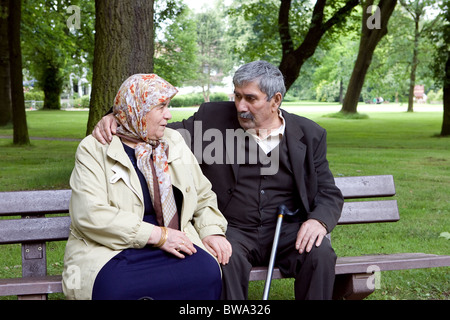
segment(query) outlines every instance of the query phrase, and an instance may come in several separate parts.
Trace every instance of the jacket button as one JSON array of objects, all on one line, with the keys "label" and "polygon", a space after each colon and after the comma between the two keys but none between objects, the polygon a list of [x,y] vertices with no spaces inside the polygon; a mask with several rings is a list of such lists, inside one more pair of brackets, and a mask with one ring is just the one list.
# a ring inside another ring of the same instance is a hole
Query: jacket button
[{"label": "jacket button", "polygon": [[233,188],[231,188],[227,190],[228,195],[229,194],[232,194],[233,190]]},{"label": "jacket button", "polygon": [[186,191],[187,193],[190,192],[190,188],[191,189],[189,185],[187,188],[186,186]]}]

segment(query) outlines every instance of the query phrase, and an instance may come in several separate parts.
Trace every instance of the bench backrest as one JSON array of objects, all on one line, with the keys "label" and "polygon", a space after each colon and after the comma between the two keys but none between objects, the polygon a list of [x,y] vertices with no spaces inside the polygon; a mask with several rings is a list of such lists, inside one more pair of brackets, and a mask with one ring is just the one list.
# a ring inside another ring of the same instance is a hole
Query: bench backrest
[{"label": "bench backrest", "polygon": [[[0,219],[0,244],[22,243],[22,259],[23,265],[22,272],[23,276],[46,275],[46,265],[45,242],[50,241],[66,240],[69,236],[70,216],[61,214],[68,213],[71,190],[46,190],[44,191],[28,191],[0,192],[0,216],[21,216],[21,219]],[[337,185],[343,193],[345,199],[350,200],[345,202],[339,224],[371,223],[378,222],[394,222],[399,220],[399,214],[396,200],[376,199],[361,201],[354,201],[354,199],[391,197],[395,195],[395,187],[392,175],[381,175],[379,176],[339,177],[335,179]]]},{"label": "bench backrest", "polygon": [[[68,213],[71,190],[43,190],[39,191],[28,191],[0,192],[0,216],[21,216],[25,219],[0,220],[0,244],[13,243],[20,243],[32,241],[50,241],[67,239],[69,232],[70,218],[67,216],[49,217],[49,215]],[[346,201],[338,224],[372,223],[377,222],[394,222],[399,220],[399,214],[396,200],[376,199],[366,201]],[[383,175],[381,176],[339,177],[334,180],[346,199],[379,198],[395,196],[395,187],[392,175]],[[37,221],[31,218],[40,218]]]},{"label": "bench backrest", "polygon": [[[374,199],[370,201],[345,201],[339,224],[371,223],[380,222],[394,222],[400,219],[396,200]],[[343,195],[346,200],[370,198],[383,198],[395,196],[395,187],[394,180],[392,175],[378,175],[376,176],[344,177],[335,178],[336,185],[339,187]]]}]

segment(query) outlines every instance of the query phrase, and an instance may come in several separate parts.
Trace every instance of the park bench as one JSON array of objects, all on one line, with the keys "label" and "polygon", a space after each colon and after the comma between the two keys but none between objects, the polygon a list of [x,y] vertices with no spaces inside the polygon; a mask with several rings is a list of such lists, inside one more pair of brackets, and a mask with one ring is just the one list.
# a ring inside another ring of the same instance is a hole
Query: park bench
[{"label": "park bench", "polygon": [[[47,275],[46,248],[46,242],[66,240],[69,236],[70,216],[60,214],[68,212],[71,190],[42,190],[33,191],[0,192],[0,216],[7,216],[11,217],[0,219],[0,244],[21,243],[22,251],[22,278],[0,279],[0,296],[16,296],[20,299],[46,299],[49,293],[62,292],[61,275]],[[336,277],[334,295],[334,299],[363,299],[374,291],[375,272],[389,270],[411,269],[450,266],[450,256],[416,253],[400,253],[398,254],[384,254],[366,255],[354,257],[338,257],[336,267]],[[395,196],[395,187],[392,175],[381,175],[379,176],[339,177],[335,179],[346,200],[339,224],[354,224],[388,222],[394,222],[399,220],[399,213],[396,199],[385,198]],[[256,267],[251,270],[250,280],[265,280],[268,268],[262,267]],[[276,267],[273,273],[273,279],[279,279],[284,277]],[[20,218],[11,218],[16,216]]]}]

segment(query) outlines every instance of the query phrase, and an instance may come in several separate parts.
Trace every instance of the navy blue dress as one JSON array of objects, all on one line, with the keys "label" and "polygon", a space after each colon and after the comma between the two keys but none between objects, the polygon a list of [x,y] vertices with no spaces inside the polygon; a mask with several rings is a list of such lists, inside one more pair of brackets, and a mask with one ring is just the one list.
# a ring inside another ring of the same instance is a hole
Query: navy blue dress
[{"label": "navy blue dress", "polygon": [[[184,259],[180,259],[158,248],[146,246],[141,249],[130,248],[122,251],[105,264],[97,276],[94,284],[92,296],[92,300],[135,300],[144,298],[158,300],[203,300],[220,299],[222,285],[220,269],[214,258],[204,250],[196,246],[197,252],[191,256],[186,255]],[[134,166],[139,177],[143,191],[145,206],[144,221],[158,225],[145,178],[137,167],[134,149],[124,145],[125,150]]]}]

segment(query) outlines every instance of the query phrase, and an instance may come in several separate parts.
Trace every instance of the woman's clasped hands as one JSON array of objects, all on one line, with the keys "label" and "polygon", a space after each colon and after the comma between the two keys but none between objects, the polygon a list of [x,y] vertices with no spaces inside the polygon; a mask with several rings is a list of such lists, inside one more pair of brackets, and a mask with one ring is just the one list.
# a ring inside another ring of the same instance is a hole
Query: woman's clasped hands
[{"label": "woman's clasped hands", "polygon": [[[194,245],[184,232],[175,229],[164,227],[155,227],[147,244],[149,244],[159,248],[179,258],[185,258],[185,254],[191,255],[197,252],[197,251]],[[213,254],[221,264],[228,264],[232,251],[231,245],[224,236],[218,235],[210,235],[201,240],[209,252]]]}]

